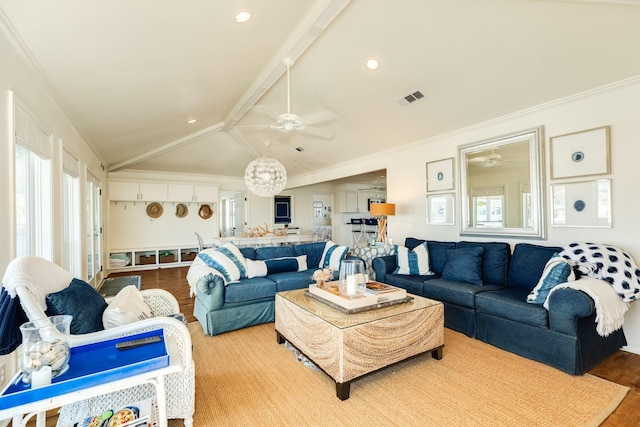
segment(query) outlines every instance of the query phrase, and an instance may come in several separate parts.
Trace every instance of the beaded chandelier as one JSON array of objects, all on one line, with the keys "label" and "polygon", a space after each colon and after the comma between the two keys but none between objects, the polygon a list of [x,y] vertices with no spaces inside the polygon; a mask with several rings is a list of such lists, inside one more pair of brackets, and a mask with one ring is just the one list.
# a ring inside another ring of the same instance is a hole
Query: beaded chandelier
[{"label": "beaded chandelier", "polygon": [[261,157],[252,161],[247,167],[245,171],[245,182],[249,190],[254,194],[261,197],[271,197],[281,192],[287,184],[287,173],[284,167],[280,162],[273,158],[265,157]]}]

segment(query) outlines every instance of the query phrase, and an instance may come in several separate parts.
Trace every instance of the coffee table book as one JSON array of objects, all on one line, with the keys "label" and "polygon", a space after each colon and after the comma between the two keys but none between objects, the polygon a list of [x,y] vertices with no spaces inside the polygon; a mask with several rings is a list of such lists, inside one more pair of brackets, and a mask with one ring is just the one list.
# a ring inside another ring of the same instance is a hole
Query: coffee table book
[{"label": "coffee table book", "polygon": [[331,292],[324,287],[335,287],[336,290],[339,282],[327,282],[322,288],[313,284],[309,285],[308,295],[335,308],[348,314],[356,313],[401,303],[411,300],[407,295],[406,290],[399,288],[395,288],[396,290],[379,294],[374,294],[366,292],[350,298],[344,295],[338,294]]}]

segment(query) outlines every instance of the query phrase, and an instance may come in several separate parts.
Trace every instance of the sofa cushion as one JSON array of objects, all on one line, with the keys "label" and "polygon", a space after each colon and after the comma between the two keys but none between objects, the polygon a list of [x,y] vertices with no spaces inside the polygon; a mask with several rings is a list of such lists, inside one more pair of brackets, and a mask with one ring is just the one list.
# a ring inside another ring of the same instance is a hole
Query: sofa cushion
[{"label": "sofa cushion", "polygon": [[412,249],[402,246],[395,245],[397,267],[393,273],[395,274],[408,275],[428,275],[432,274],[430,270],[427,243],[424,242]]},{"label": "sofa cushion", "polygon": [[456,247],[457,246],[455,242],[447,242],[431,241],[427,241],[428,251],[429,251],[430,271],[437,275],[441,275],[446,265],[448,256],[447,251]]},{"label": "sofa cushion", "polygon": [[535,304],[544,304],[549,294],[554,287],[564,282],[575,280],[575,275],[571,266],[568,261],[556,253],[546,264],[541,277],[537,284],[527,297],[527,302]]},{"label": "sofa cushion", "polygon": [[321,258],[318,265],[319,268],[330,268],[337,272],[340,269],[341,263],[345,257],[348,251],[348,246],[340,246],[330,240],[325,243],[325,246]]},{"label": "sofa cushion", "polygon": [[393,286],[399,287],[404,289],[409,293],[422,296],[423,292],[424,284],[425,280],[429,280],[431,278],[435,278],[435,276],[404,275],[390,274],[386,274],[385,277],[384,282]]},{"label": "sofa cushion", "polygon": [[274,297],[276,292],[276,283],[266,278],[257,278],[245,279],[238,282],[229,283],[225,288],[225,303],[234,303],[250,301],[270,297]]},{"label": "sofa cushion", "polygon": [[553,256],[557,252],[562,249],[558,247],[550,247],[524,243],[517,243],[514,249],[509,270],[509,276],[508,285],[509,287],[525,289],[530,292],[536,285],[542,275],[545,265]]},{"label": "sofa cushion", "polygon": [[429,280],[424,283],[423,292],[423,296],[443,302],[450,303],[470,308],[475,308],[475,297],[477,293],[489,290],[495,290],[500,289],[500,286],[494,285],[479,286],[469,283],[465,283],[441,278],[439,279]]},{"label": "sofa cushion", "polygon": [[499,285],[507,285],[508,281],[508,272],[511,255],[511,249],[509,244],[504,242],[470,242],[464,241],[456,244],[456,248],[472,246],[480,246],[483,248],[482,263],[482,279],[484,283],[489,283]]},{"label": "sofa cushion", "polygon": [[483,286],[482,273],[482,257],[484,250],[482,246],[469,245],[464,247],[450,249],[447,251],[448,257],[447,263],[442,274],[442,278],[450,280],[473,284],[479,286]]},{"label": "sofa cushion", "polygon": [[543,328],[548,328],[548,313],[546,309],[539,305],[529,304],[525,301],[529,291],[522,288],[509,288],[499,290],[476,293],[475,302],[476,311],[490,314],[497,317],[511,320],[518,323],[526,324]]},{"label": "sofa cushion", "polygon": [[228,243],[219,248],[211,249],[206,249],[199,253],[198,257],[210,267],[216,270],[224,279],[226,283],[236,281],[247,277],[246,266],[246,262],[244,257],[238,248],[233,243]]},{"label": "sofa cushion", "polygon": [[311,267],[319,266],[326,244],[325,242],[313,242],[311,243],[305,243],[299,244],[294,246],[294,251],[297,256],[303,255],[307,255],[307,265]]},{"label": "sofa cushion", "polygon": [[265,260],[278,258],[291,257],[295,257],[296,255],[292,247],[290,246],[269,246],[267,247],[260,247],[256,248],[256,260]]},{"label": "sofa cushion", "polygon": [[247,246],[248,247],[243,247],[239,248],[240,251],[245,258],[246,259],[256,260],[256,254],[255,249],[256,248]]},{"label": "sofa cushion", "polygon": [[307,270],[307,255],[301,255],[297,257],[286,257],[266,260],[264,261],[266,265],[267,269],[267,276],[275,273],[288,272],[302,271]]},{"label": "sofa cushion", "polygon": [[70,333],[74,335],[84,334],[99,331],[104,329],[102,319],[103,312],[107,307],[107,303],[102,295],[101,295],[90,285],[82,280],[74,278],[71,282],[68,287],[58,292],[52,293],[46,296],[47,314],[51,316],[60,315],[69,315],[73,316],[70,327]]},{"label": "sofa cushion", "polygon": [[271,274],[266,278],[276,283],[276,292],[286,291],[290,290],[306,288],[310,284],[314,283],[312,276],[315,269],[304,270],[306,271],[292,272],[287,272]]}]

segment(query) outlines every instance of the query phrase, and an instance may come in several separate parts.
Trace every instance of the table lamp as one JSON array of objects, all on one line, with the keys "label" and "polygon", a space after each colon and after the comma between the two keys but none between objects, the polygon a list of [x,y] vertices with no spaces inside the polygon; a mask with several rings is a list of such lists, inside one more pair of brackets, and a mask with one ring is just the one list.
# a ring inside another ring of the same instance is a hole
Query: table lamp
[{"label": "table lamp", "polygon": [[377,217],[378,221],[378,231],[377,242],[386,242],[387,236],[387,217],[390,216],[395,215],[395,204],[391,203],[375,203],[370,205],[370,212],[372,216]]}]

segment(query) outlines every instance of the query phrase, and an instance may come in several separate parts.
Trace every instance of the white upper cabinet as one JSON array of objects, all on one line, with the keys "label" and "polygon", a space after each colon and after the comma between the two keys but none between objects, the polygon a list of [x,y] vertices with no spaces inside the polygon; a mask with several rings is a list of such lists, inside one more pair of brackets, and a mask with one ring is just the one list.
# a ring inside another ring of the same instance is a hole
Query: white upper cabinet
[{"label": "white upper cabinet", "polygon": [[211,202],[217,202],[219,193],[218,186],[212,185],[200,185],[178,184],[168,184],[168,200],[176,202],[198,202],[202,203]]},{"label": "white upper cabinet", "polygon": [[214,203],[218,201],[219,193],[219,185],[199,185],[179,183],[165,183],[122,181],[109,181],[109,200],[116,201],[139,201],[162,202],[185,202]]},{"label": "white upper cabinet", "polygon": [[111,181],[109,184],[109,200],[120,201],[168,201],[167,196],[167,184],[129,182]]},{"label": "white upper cabinet", "polygon": [[141,200],[148,201],[169,201],[168,197],[167,188],[167,184],[151,183],[140,183],[139,186],[140,190],[140,194]]},{"label": "white upper cabinet", "polygon": [[168,196],[170,201],[181,202],[192,202],[193,200],[194,186],[186,184],[168,184]]},{"label": "white upper cabinet", "polygon": [[194,194],[194,202],[217,202],[219,198],[219,187],[211,185],[207,186],[203,185],[196,185],[192,188],[194,189],[193,195]]}]

